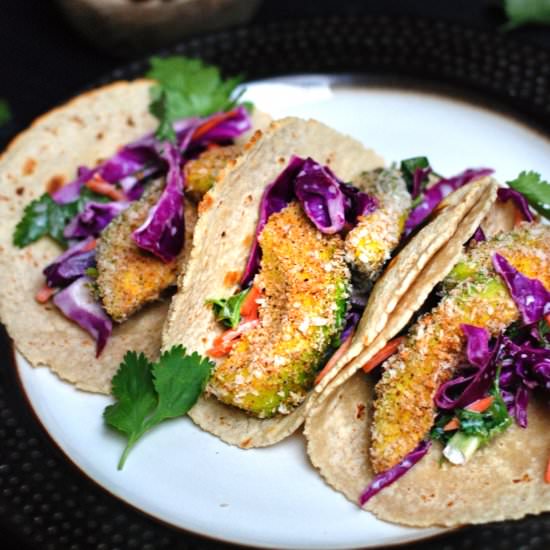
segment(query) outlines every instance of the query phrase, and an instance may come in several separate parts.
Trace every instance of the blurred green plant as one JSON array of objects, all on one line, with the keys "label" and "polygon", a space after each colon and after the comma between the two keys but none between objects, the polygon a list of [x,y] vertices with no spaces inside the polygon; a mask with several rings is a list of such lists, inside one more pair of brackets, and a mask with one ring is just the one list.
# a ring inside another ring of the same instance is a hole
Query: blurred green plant
[{"label": "blurred green plant", "polygon": [[508,18],[508,22],[505,27],[507,29],[512,29],[522,25],[533,23],[540,24],[550,24],[550,0],[504,0],[504,9]]},{"label": "blurred green plant", "polygon": [[6,100],[0,98],[0,126],[2,126],[7,123],[8,123],[11,118],[11,111],[9,105]]}]

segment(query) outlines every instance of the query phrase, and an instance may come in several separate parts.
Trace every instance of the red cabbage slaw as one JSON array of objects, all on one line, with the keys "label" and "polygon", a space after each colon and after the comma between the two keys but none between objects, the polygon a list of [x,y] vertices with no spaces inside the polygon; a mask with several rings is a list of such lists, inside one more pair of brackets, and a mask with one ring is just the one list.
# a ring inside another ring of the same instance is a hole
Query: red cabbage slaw
[{"label": "red cabbage slaw", "polygon": [[[112,331],[112,322],[90,291],[91,280],[86,275],[86,270],[95,266],[95,250],[89,246],[114,217],[127,208],[130,202],[140,198],[144,184],[150,177],[166,174],[167,183],[156,205],[152,207],[145,223],[132,235],[138,246],[153,253],[164,261],[172,261],[181,250],[185,233],[183,195],[184,184],[182,168],[186,161],[196,156],[211,143],[222,145],[231,143],[233,139],[251,128],[251,120],[245,108],[241,106],[228,113],[213,115],[205,119],[192,118],[176,122],[174,126],[176,134],[176,145],[158,142],[152,133],[124,147],[113,156],[95,168],[79,167],[76,179],[56,192],[52,197],[57,203],[65,204],[79,199],[81,190],[87,182],[94,178],[111,185],[119,185],[126,199],[107,203],[91,201],[65,226],[64,235],[70,240],[71,246],[44,270],[48,287],[60,289],[54,297],[53,302],[64,314],[90,333],[97,343],[98,356]],[[210,121],[208,129],[194,137],[195,131],[200,127],[206,127]]]}]

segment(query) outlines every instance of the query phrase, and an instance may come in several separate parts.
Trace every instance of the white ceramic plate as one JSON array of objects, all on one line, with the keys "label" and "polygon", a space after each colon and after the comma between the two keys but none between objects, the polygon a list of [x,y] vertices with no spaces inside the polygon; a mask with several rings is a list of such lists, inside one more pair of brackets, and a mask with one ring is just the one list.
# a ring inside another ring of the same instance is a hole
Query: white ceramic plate
[{"label": "white ceramic plate", "polygon": [[[186,418],[171,421],[151,432],[132,450],[123,472],[117,471],[116,465],[124,444],[123,439],[103,425],[102,410],[112,401],[107,397],[83,393],[60,381],[46,369],[34,369],[19,356],[18,367],[23,386],[38,416],[49,433],[72,461],[107,490],[148,514],[187,530],[242,544],[281,548],[348,548],[382,546],[420,539],[439,533],[434,529],[409,529],[378,521],[326,486],[307,460],[303,438],[298,434],[272,448],[246,451],[223,444],[216,438],[199,430]],[[497,178],[504,182],[525,169],[534,169],[550,179],[550,143],[548,139],[514,120],[471,104],[432,94],[352,84],[321,76],[306,76],[257,82],[250,85],[246,97],[276,118],[291,115],[316,118],[359,139],[382,154],[388,162],[426,154],[438,172],[451,176],[467,167],[486,166],[495,168]]]}]

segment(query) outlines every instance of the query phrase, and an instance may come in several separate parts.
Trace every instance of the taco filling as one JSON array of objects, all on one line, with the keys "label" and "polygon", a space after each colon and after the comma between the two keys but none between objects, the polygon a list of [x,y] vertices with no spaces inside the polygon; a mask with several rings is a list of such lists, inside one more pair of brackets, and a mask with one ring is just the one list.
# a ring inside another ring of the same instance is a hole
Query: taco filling
[{"label": "taco filling", "polygon": [[[196,219],[196,204],[213,183],[225,165],[240,154],[241,148],[232,141],[251,128],[250,117],[243,106],[202,118],[190,118],[174,122],[175,141],[159,141],[153,133],[121,148],[115,155],[94,168],[80,167],[75,180],[57,190],[45,194],[28,205],[14,233],[14,244],[23,247],[48,234],[67,250],[43,270],[46,279],[44,286],[35,296],[43,304],[53,296],[53,302],[66,316],[86,330],[97,341],[96,352],[100,354],[112,331],[113,321],[121,323],[149,302],[159,299],[164,291],[175,284],[178,260],[183,254],[186,233],[189,238]],[[187,192],[189,201],[183,200]]]}]

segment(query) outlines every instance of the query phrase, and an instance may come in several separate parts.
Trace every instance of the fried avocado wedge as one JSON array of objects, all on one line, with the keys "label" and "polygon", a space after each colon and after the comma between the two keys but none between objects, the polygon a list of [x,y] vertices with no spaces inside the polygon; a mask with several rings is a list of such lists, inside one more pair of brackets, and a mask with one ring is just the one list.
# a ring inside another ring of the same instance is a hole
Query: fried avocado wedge
[{"label": "fried avocado wedge", "polygon": [[424,439],[434,423],[436,413],[435,396],[441,385],[452,378],[464,357],[466,337],[460,326],[466,324],[486,329],[495,337],[520,318],[520,313],[504,282],[494,269],[491,259],[495,253],[504,256],[512,266],[526,276],[532,278],[536,277],[546,288],[550,289],[550,226],[524,224],[518,229],[478,244],[468,251],[443,282],[445,294],[436,308],[419,319],[396,354],[385,363],[383,377],[376,386],[370,455],[374,471],[378,473],[389,469],[399,463]]},{"label": "fried avocado wedge", "polygon": [[400,171],[392,167],[363,173],[352,181],[358,188],[376,197],[380,206],[373,212],[361,217],[360,221],[348,234],[345,240],[346,260],[358,271],[371,282],[375,280],[385,263],[390,259],[392,251],[397,247],[403,234],[405,223],[411,204],[411,198],[404,180]]},{"label": "fried avocado wedge", "polygon": [[245,332],[225,360],[216,368],[206,390],[226,404],[241,408],[260,418],[266,418],[293,410],[303,402],[312,386],[320,364],[333,343],[338,341],[343,327],[350,282],[350,272],[344,260],[344,243],[339,235],[320,235],[304,214],[299,204],[291,203],[288,207],[270,217],[259,237],[262,254],[260,270],[253,283],[261,295],[257,326]]},{"label": "fried avocado wedge", "polygon": [[[150,210],[158,200],[162,191],[163,183],[159,181],[150,186],[141,199],[133,203],[110,223],[102,232],[96,250],[96,266],[97,272],[96,287],[104,309],[113,320],[120,323],[125,321],[145,305],[160,298],[162,292],[175,284],[177,270],[179,265],[183,268],[191,247],[185,247],[179,256],[168,262],[164,262],[152,254],[139,248],[132,238],[132,233],[143,224]],[[191,241],[196,218],[196,207],[187,203],[184,211],[186,238],[187,242]]]}]

